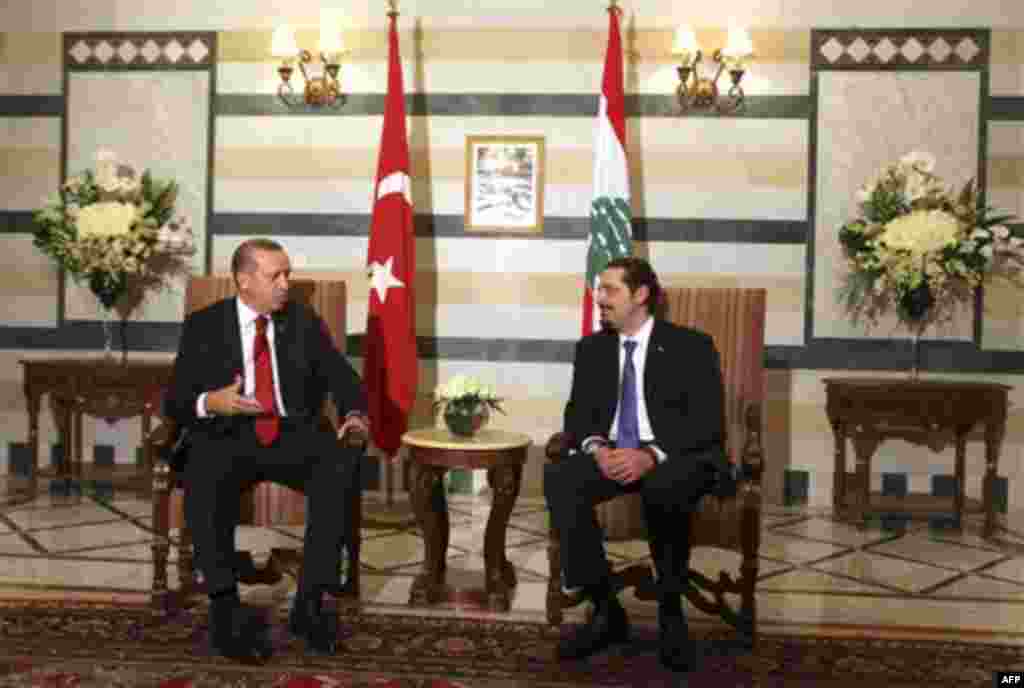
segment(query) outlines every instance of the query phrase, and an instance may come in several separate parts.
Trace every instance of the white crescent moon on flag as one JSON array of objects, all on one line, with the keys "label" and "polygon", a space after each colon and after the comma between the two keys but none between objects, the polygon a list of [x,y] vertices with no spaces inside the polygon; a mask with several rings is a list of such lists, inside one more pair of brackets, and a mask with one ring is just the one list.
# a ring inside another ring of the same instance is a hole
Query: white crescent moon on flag
[{"label": "white crescent moon on flag", "polygon": [[394,193],[400,193],[405,199],[408,204],[412,207],[411,186],[411,182],[410,178],[406,172],[400,170],[391,173],[380,181],[377,188],[377,201],[388,195]]}]

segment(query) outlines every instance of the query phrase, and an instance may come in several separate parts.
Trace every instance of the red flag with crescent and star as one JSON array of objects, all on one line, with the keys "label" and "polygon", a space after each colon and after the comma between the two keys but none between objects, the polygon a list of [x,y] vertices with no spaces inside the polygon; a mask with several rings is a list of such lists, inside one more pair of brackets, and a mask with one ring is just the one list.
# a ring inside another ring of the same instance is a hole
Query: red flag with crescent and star
[{"label": "red flag with crescent and star", "polygon": [[398,13],[390,12],[388,89],[386,98],[368,248],[369,301],[363,377],[367,390],[372,439],[375,446],[388,455],[394,455],[401,445],[401,437],[408,427],[408,416],[415,398],[417,383],[417,355],[415,333],[415,244],[408,144],[402,74],[396,25]]}]

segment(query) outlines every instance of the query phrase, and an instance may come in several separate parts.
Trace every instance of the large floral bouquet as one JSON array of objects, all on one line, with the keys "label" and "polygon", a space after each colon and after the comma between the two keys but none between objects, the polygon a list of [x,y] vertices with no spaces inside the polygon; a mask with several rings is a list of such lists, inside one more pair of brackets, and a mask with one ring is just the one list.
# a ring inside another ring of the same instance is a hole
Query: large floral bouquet
[{"label": "large floral bouquet", "polygon": [[184,257],[194,251],[191,227],[183,216],[175,216],[174,208],[179,186],[173,181],[161,181],[153,178],[148,171],[139,174],[132,166],[120,162],[114,153],[99,152],[95,170],[88,170],[69,178],[35,215],[34,245],[50,256],[77,281],[85,283],[108,311],[127,289],[129,278],[134,277],[152,284],[185,265]]},{"label": "large floral bouquet", "polygon": [[864,320],[875,325],[879,317],[893,310],[904,325],[918,332],[931,323],[951,320],[958,304],[972,303],[975,289],[995,274],[1021,284],[1021,270],[1024,265],[1024,241],[1003,224],[1014,216],[996,213],[980,202],[976,185],[972,179],[957,194],[947,188],[934,172],[935,158],[928,153],[911,153],[884,168],[856,192],[861,216],[839,228],[839,239],[847,256],[849,271],[839,297],[854,321]]}]

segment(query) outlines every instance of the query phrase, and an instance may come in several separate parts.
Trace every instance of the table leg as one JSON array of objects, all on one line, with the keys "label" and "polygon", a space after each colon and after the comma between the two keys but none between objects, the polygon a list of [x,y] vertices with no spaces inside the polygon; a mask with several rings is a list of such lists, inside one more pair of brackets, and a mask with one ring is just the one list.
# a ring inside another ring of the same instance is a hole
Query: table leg
[{"label": "table leg", "polygon": [[39,417],[41,394],[35,392],[26,384],[25,389],[28,417],[28,449],[32,464],[30,468],[30,479],[29,488],[32,495],[36,495],[38,488],[38,478],[39,462],[38,458],[39,444]]},{"label": "table leg", "polygon": [[835,513],[840,513],[845,509],[846,486],[846,437],[844,424],[840,422],[833,422],[832,427],[834,438],[834,466],[833,489],[833,508]]},{"label": "table leg", "polygon": [[69,489],[69,467],[71,460],[73,436],[70,403],[62,399],[57,398],[50,394],[50,404],[62,449],[62,456],[54,472],[56,481],[61,484],[61,489]]},{"label": "table leg", "polygon": [[983,488],[983,499],[985,511],[985,521],[983,533],[983,537],[992,537],[995,532],[995,511],[994,494],[998,463],[1001,447],[1005,432],[1005,414],[1001,418],[991,419],[986,423],[985,441],[986,459],[986,467]]},{"label": "table leg", "polygon": [[141,416],[142,458],[145,470],[151,473],[154,467],[151,444],[148,440],[151,430],[151,413],[150,406],[148,403],[144,408],[143,412]]},{"label": "table leg", "polygon": [[444,546],[449,536],[444,532],[448,515],[439,513],[433,507],[435,491],[442,482],[446,468],[417,464],[412,483],[411,497],[412,505],[423,534],[426,552],[421,574],[414,581],[410,595],[410,604],[414,606],[433,604],[440,600],[444,579]]},{"label": "table leg", "polygon": [[878,447],[881,443],[882,439],[872,428],[858,427],[853,434],[853,442],[857,465],[856,470],[861,494],[854,508],[853,515],[857,520],[865,520],[871,511],[871,460]]},{"label": "table leg", "polygon": [[488,605],[491,610],[505,612],[510,609],[510,591],[517,583],[514,569],[506,558],[506,540],[507,528],[514,505],[520,489],[522,472],[522,464],[509,464],[488,469],[488,480],[493,492],[493,501],[486,528],[484,548],[486,588],[488,596]]},{"label": "table leg", "polygon": [[84,414],[81,408],[74,405],[70,407],[73,419],[74,455],[74,460],[71,466],[73,478],[77,483],[80,490],[83,486],[83,420]]},{"label": "table leg", "polygon": [[965,500],[965,472],[966,438],[968,430],[958,430],[956,434],[955,451],[955,479],[954,508],[957,528],[962,529],[964,524],[963,517],[963,512]]}]

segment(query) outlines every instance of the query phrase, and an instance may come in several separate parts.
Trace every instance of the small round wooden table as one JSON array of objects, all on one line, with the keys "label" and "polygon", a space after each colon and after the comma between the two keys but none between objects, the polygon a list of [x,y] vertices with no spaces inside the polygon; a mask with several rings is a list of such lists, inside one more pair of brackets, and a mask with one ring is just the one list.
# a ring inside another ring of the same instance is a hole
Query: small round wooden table
[{"label": "small round wooden table", "polygon": [[493,494],[491,509],[486,527],[484,543],[486,606],[495,611],[508,611],[510,606],[510,591],[516,584],[515,571],[506,558],[505,546],[507,526],[518,494],[530,439],[525,434],[485,428],[470,438],[459,437],[442,428],[425,428],[404,433],[402,440],[409,449],[410,461],[415,468],[411,491],[412,505],[424,535],[426,551],[422,572],[413,582],[409,603],[414,606],[434,604],[445,598],[445,564],[450,528],[446,502],[443,496],[443,476],[450,468],[485,469]]}]

